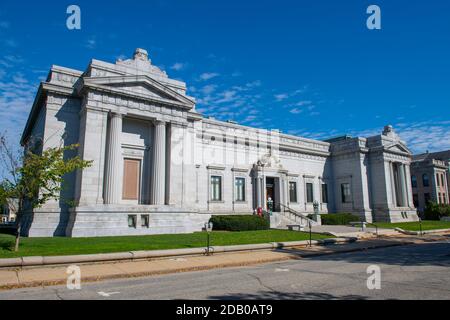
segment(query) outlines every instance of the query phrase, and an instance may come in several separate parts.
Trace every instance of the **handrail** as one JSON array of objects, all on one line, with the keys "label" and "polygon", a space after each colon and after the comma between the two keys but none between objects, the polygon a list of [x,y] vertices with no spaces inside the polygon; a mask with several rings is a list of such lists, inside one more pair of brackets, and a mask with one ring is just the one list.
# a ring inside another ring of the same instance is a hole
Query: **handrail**
[{"label": "handrail", "polygon": [[301,213],[294,210],[288,206],[285,205],[280,203],[279,205],[289,212],[289,213],[294,215],[294,216],[298,217],[303,220],[303,219],[312,224],[313,224],[317,223],[313,220],[309,218]]}]

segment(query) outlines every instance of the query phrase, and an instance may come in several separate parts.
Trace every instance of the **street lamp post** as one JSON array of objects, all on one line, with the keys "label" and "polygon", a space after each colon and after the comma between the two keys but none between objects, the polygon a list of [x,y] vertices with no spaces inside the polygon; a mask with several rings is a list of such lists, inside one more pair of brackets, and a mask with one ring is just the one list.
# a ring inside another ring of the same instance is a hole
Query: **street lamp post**
[{"label": "street lamp post", "polygon": [[205,225],[205,230],[207,234],[207,242],[206,255],[209,256],[210,254],[210,233],[212,232],[213,228],[213,223],[211,222],[206,222]]}]

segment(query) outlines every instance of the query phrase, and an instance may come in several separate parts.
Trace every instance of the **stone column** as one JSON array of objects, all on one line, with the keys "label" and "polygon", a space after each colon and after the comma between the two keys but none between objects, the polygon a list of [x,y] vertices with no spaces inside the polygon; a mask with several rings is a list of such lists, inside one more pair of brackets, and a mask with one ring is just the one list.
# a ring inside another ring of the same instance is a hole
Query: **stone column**
[{"label": "stone column", "polygon": [[120,180],[121,176],[121,143],[122,121],[122,115],[113,113],[110,117],[110,123],[108,135],[108,145],[106,163],[106,168],[105,177],[106,181],[105,186],[105,196],[104,198],[105,204],[118,204],[121,199],[121,189],[122,181]]},{"label": "stone column", "polygon": [[410,165],[405,165],[406,180],[407,184],[408,203],[408,207],[413,208],[414,208],[413,193],[412,187],[411,176]]},{"label": "stone column", "polygon": [[165,205],[165,193],[166,189],[165,185],[166,181],[166,127],[165,122],[159,121],[155,121],[154,126],[154,135],[152,160],[151,183],[151,205]]},{"label": "stone column", "polygon": [[261,180],[258,175],[255,179],[256,193],[256,208],[262,207],[261,200]]},{"label": "stone column", "polygon": [[448,182],[448,178],[447,171],[446,171],[442,174],[444,174],[444,180],[445,196],[445,204],[449,204],[450,202],[449,186]]},{"label": "stone column", "polygon": [[391,189],[392,207],[397,207],[397,192],[396,188],[397,188],[394,177],[394,166],[393,162],[390,161],[388,162],[389,168],[390,181]]},{"label": "stone column", "polygon": [[406,175],[405,168],[404,164],[398,164],[399,175],[400,179],[400,187],[402,203],[402,207],[404,207],[408,206],[407,194],[406,179]]}]

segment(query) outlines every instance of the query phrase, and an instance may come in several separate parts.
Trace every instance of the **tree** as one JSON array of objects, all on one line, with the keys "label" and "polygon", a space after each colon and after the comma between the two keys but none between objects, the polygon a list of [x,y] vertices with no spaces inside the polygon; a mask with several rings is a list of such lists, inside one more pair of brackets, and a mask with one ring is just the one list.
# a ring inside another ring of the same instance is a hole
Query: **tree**
[{"label": "tree", "polygon": [[[16,225],[16,238],[14,250],[18,251],[19,247],[22,222],[22,217],[26,211],[41,207],[47,202],[51,200],[59,200],[62,188],[63,179],[65,175],[76,170],[81,170],[91,165],[92,161],[88,161],[82,160],[79,156],[65,157],[67,152],[75,150],[80,146],[76,144],[63,147],[48,148],[39,153],[29,146],[24,147],[26,151],[16,150],[9,144],[4,133],[0,138],[0,157],[2,161],[3,169],[3,178],[0,183],[0,204],[18,206],[13,209],[17,212]],[[71,199],[61,199],[68,202]],[[11,199],[16,199],[16,201],[11,201]]]}]

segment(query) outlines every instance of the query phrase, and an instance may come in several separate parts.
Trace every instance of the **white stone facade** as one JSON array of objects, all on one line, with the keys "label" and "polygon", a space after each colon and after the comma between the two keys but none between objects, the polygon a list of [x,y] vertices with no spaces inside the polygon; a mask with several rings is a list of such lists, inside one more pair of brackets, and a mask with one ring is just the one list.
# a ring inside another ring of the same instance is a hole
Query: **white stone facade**
[{"label": "white stone facade", "polygon": [[93,166],[67,176],[60,202],[53,202],[27,215],[25,231],[28,236],[95,236],[176,233],[199,231],[212,214],[251,214],[259,207],[266,208],[269,195],[274,200],[276,210],[291,209],[304,214],[313,213],[313,202],[319,202],[320,213],[351,212],[368,221],[408,221],[418,219],[413,205],[409,172],[411,153],[391,128],[387,126],[382,135],[366,138],[341,138],[326,142],[307,139],[205,118],[195,110],[195,100],[186,95],[186,84],[172,79],[152,64],[145,50],[138,49],[132,59],[110,63],[92,60],[85,72],[54,66],[52,67],[47,80],[41,84],[22,138],[22,143],[27,146],[33,145],[37,151],[54,146],[80,143],[79,154],[84,160],[93,160]]}]

